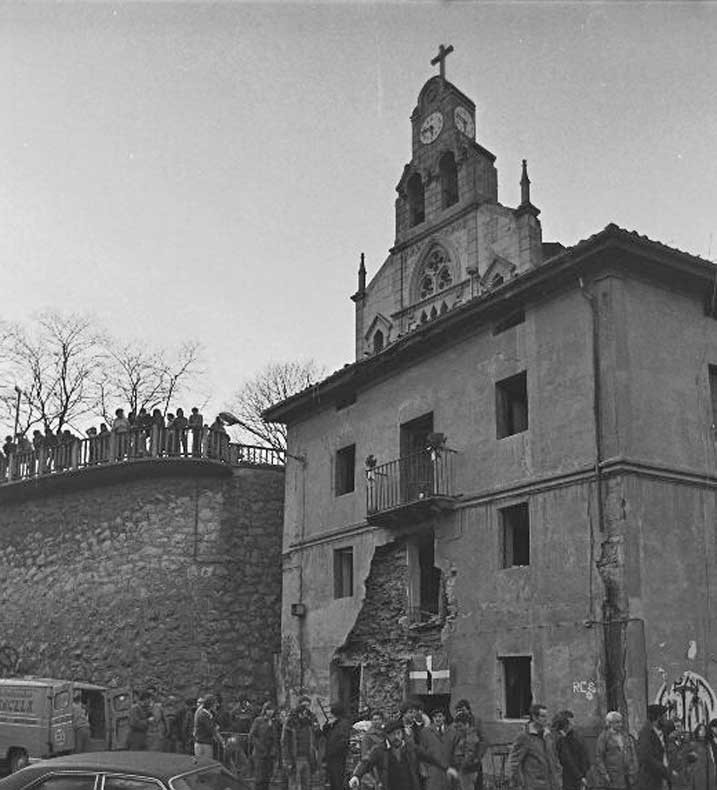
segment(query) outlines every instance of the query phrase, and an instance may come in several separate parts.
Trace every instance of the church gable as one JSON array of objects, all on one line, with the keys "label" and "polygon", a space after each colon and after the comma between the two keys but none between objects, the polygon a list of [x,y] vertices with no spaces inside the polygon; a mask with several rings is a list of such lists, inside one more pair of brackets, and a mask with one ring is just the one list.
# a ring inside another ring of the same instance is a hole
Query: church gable
[{"label": "church gable", "polygon": [[538,216],[540,212],[530,201],[530,184],[524,159],[521,182],[521,204],[513,209],[498,202],[496,157],[476,141],[476,107],[473,101],[446,79],[446,57],[454,50],[442,46],[432,62],[441,72],[425,82],[411,116],[412,146],[410,161],[405,165],[396,188],[395,215],[395,241],[389,257],[367,287],[365,268],[359,271],[359,288],[352,298],[356,304],[356,359],[379,352],[386,343],[449,311],[466,301],[542,263],[542,236]]},{"label": "church gable", "polygon": [[373,354],[380,353],[387,344],[392,340],[391,336],[392,324],[389,319],[379,312],[371,322],[368,329],[365,334],[364,338],[366,353]]},{"label": "church gable", "polygon": [[493,290],[514,277],[517,273],[517,266],[504,258],[496,255],[491,263],[486,270],[480,281],[481,291]]}]

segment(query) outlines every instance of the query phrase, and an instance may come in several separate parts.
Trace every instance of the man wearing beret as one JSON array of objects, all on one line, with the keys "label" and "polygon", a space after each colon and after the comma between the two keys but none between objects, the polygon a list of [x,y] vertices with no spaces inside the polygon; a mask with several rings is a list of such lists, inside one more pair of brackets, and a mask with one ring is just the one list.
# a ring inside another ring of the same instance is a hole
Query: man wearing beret
[{"label": "man wearing beret", "polygon": [[361,776],[375,768],[379,773],[381,784],[384,790],[420,790],[419,763],[423,762],[442,768],[451,779],[458,779],[457,769],[448,766],[439,758],[425,751],[421,746],[406,738],[403,721],[398,719],[389,723],[385,728],[386,740],[375,746],[367,756],[358,763],[349,781],[350,790],[358,790]]}]

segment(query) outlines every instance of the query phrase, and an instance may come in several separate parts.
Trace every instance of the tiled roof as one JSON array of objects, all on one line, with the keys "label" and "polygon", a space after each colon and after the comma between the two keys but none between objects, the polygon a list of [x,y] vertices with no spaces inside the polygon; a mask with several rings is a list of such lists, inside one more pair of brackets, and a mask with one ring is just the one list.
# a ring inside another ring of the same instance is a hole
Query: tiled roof
[{"label": "tiled roof", "polygon": [[265,411],[266,415],[306,399],[315,399],[321,389],[326,389],[346,376],[357,377],[367,368],[377,366],[388,357],[392,357],[404,347],[408,346],[416,336],[449,323],[459,313],[464,313],[480,302],[487,302],[513,284],[544,273],[588,252],[593,248],[615,241],[639,246],[648,251],[662,255],[678,256],[684,261],[704,267],[715,268],[716,264],[709,260],[666,245],[634,231],[625,230],[614,223],[609,223],[604,229],[578,242],[571,247],[563,248],[555,255],[544,261],[542,265],[508,281],[494,291],[477,295],[469,299],[461,305],[401,335],[379,353],[358,361],[346,364],[318,382],[274,405]]}]

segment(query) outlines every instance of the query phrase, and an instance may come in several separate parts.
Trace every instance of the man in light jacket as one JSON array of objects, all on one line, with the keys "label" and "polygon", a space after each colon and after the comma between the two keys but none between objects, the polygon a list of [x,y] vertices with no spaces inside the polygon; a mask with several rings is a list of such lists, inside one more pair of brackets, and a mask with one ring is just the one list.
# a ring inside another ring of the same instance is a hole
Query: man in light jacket
[{"label": "man in light jacket", "polygon": [[546,706],[539,704],[531,705],[529,713],[530,719],[524,731],[517,737],[512,746],[509,757],[509,773],[512,786],[518,790],[561,790],[562,780],[562,771],[556,753],[552,734],[548,726],[548,716]]}]

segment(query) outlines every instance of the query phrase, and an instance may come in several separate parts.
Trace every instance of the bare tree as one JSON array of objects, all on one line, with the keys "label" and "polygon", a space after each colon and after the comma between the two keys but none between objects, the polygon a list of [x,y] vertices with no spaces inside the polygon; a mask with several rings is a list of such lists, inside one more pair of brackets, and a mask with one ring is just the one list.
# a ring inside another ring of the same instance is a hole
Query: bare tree
[{"label": "bare tree", "polygon": [[243,441],[255,443],[281,450],[286,450],[286,428],[282,423],[265,423],[261,416],[264,410],[315,383],[325,375],[325,369],[313,360],[269,364],[255,376],[244,383],[235,395],[231,415],[236,418],[237,438]]},{"label": "bare tree", "polygon": [[107,347],[106,363],[102,370],[98,386],[100,393],[98,415],[106,421],[111,421],[118,405],[137,413],[143,408],[150,412],[157,407],[165,414],[174,398],[191,385],[200,374],[201,346],[196,341],[189,341],[181,344],[175,351],[148,348],[146,344],[137,342],[129,345],[111,344]]},{"label": "bare tree", "polygon": [[2,343],[3,362],[0,371],[0,403],[6,424],[14,424],[17,417],[19,431],[24,433],[36,425],[57,430],[94,411],[98,398],[94,374],[103,357],[102,347],[103,337],[88,317],[74,314],[64,315],[53,312],[39,314],[29,328],[18,324],[7,326]]}]

